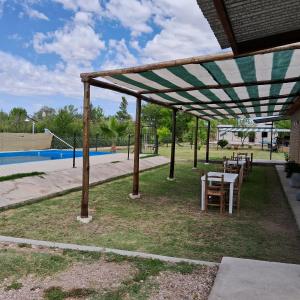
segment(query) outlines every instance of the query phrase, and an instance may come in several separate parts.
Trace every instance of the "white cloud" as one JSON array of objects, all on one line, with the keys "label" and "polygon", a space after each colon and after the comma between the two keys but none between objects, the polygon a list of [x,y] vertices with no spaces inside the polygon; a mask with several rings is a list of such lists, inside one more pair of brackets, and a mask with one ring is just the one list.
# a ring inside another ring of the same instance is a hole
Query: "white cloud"
[{"label": "white cloud", "polygon": [[93,12],[96,13],[101,11],[101,7],[99,1],[97,0],[53,0],[56,2],[62,4],[65,9],[73,10],[76,11],[80,10],[89,12]]},{"label": "white cloud", "polygon": [[129,50],[126,44],[126,41],[123,39],[119,41],[111,39],[110,41],[109,39],[108,50],[106,56],[105,62],[102,64],[101,69],[112,69],[124,67],[128,66],[132,66],[137,64],[137,59]]},{"label": "white cloud", "polygon": [[4,10],[4,8],[6,1],[7,0],[0,0],[0,16],[1,18]]},{"label": "white cloud", "polygon": [[45,14],[26,5],[25,4],[24,11],[25,13],[29,18],[36,19],[44,20],[49,21],[49,19]]},{"label": "white cloud", "polygon": [[[62,68],[58,65],[54,70],[50,70],[47,66],[34,64],[23,58],[1,51],[0,52],[0,79],[1,83],[0,88],[0,93],[4,93],[10,95],[26,97],[33,96],[55,96],[55,95],[75,98],[79,101],[81,101],[83,93],[83,86],[79,74],[82,72],[90,71],[90,69],[79,68],[78,66],[72,65]],[[91,100],[94,101],[105,100],[116,101],[120,101],[120,95],[117,95],[109,91],[100,89],[92,89]],[[32,105],[37,104],[32,101]]]},{"label": "white cloud", "polygon": [[122,0],[111,0],[107,3],[106,7],[106,16],[116,20],[120,21],[123,26],[131,29],[132,36],[137,36],[142,33],[147,33],[152,32],[152,28],[147,24],[152,14],[151,9],[151,4],[149,1],[127,0],[126,1]]},{"label": "white cloud", "polygon": [[148,41],[145,46],[140,52],[142,57],[143,62],[148,62],[173,59],[205,54],[220,51],[220,48],[207,22],[197,4],[195,0],[179,0],[175,1],[169,0],[156,1],[153,8],[154,14],[154,22],[161,27],[161,31],[155,35],[153,39]]},{"label": "white cloud", "polygon": [[105,43],[100,38],[100,37],[90,25],[92,21],[92,17],[89,13],[77,12],[72,22],[68,23],[64,28],[46,34],[42,33],[37,33],[34,35],[33,44],[35,50],[39,53],[54,53],[60,56],[64,62],[74,64],[82,64],[86,66],[89,66],[91,62],[97,58],[101,51],[101,50],[105,48]]}]

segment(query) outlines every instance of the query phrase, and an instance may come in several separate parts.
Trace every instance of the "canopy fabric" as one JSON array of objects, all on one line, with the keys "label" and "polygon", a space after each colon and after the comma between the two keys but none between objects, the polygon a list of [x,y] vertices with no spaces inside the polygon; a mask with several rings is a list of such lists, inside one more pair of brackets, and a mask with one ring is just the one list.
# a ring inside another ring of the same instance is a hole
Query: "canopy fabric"
[{"label": "canopy fabric", "polygon": [[[284,115],[289,107],[300,93],[300,45],[292,45],[294,46],[276,49],[272,52],[258,53],[247,56],[235,58],[226,54],[215,60],[197,58],[179,62],[153,64],[148,66],[90,73],[92,78],[101,77],[117,85],[134,91],[143,94],[159,103],[183,110],[206,120],[214,119],[235,118],[239,116],[244,116],[249,118]],[[291,82],[279,82],[287,79],[291,79]],[[272,82],[267,84],[262,81]]]}]

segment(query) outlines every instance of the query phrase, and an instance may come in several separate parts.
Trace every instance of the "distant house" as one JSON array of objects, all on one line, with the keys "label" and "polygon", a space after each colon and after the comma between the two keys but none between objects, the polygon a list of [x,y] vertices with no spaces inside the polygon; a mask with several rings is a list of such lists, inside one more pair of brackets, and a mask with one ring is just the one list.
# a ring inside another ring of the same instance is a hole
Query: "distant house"
[{"label": "distant house", "polygon": [[264,124],[261,124],[250,127],[235,127],[232,125],[217,125],[218,134],[217,135],[219,141],[223,139],[228,140],[229,146],[250,145],[265,148],[270,148],[271,142],[271,137],[273,133],[272,142],[273,140],[273,146],[275,145],[287,147],[289,145],[289,141],[290,129],[279,129],[274,126],[273,131],[271,125]]}]

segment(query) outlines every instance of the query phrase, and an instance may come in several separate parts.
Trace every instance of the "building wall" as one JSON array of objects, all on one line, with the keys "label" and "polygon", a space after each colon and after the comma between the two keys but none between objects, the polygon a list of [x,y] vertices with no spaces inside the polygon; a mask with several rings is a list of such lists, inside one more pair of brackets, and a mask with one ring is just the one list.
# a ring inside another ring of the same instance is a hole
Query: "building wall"
[{"label": "building wall", "polygon": [[53,135],[41,133],[34,134],[26,133],[0,133],[0,151],[16,151],[29,150],[33,150],[37,149],[38,150],[51,148],[52,136]]},{"label": "building wall", "polygon": [[299,109],[291,116],[292,124],[290,139],[290,147],[289,156],[290,160],[297,161],[295,162],[300,163],[300,109]]}]

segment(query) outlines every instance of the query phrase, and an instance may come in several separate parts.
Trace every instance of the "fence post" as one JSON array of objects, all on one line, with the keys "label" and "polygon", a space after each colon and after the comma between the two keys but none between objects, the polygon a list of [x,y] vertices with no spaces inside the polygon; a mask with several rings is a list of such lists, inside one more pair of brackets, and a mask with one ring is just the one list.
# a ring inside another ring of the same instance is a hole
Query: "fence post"
[{"label": "fence post", "polygon": [[155,137],[155,154],[158,155],[159,140],[158,134],[156,134]]},{"label": "fence post", "polygon": [[74,133],[73,138],[73,168],[77,167],[76,166],[75,163],[76,159],[75,161],[76,155],[76,133]]},{"label": "fence post", "polygon": [[127,152],[127,160],[129,160],[130,156],[129,158],[130,154],[130,139],[131,137],[129,133],[128,138],[128,143],[127,147],[128,145],[127,149],[128,147]]}]

